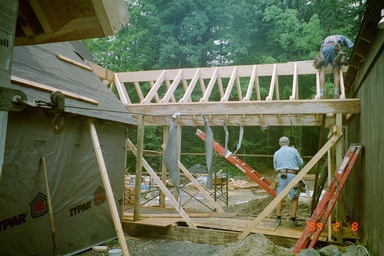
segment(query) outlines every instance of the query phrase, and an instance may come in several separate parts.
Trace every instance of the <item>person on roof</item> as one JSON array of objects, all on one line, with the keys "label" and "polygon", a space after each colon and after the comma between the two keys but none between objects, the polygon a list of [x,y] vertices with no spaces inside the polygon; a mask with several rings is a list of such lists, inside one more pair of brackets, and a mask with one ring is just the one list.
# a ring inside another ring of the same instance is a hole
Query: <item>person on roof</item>
[{"label": "person on roof", "polygon": [[[304,163],[298,152],[294,147],[289,147],[290,143],[289,139],[283,135],[279,140],[280,149],[274,153],[273,160],[274,169],[277,171],[277,175],[278,183],[276,189],[276,193],[279,194],[290,182],[296,176],[299,171],[299,167]],[[290,226],[293,227],[297,226],[301,226],[301,222],[296,220],[296,213],[298,206],[298,199],[300,194],[296,193],[296,189],[292,188],[289,192],[289,195],[292,201],[291,204],[291,213]],[[283,206],[283,200],[281,200],[277,206],[277,218],[275,222],[280,226],[281,224],[281,214]]]},{"label": "person on roof", "polygon": [[327,68],[330,63],[333,67],[334,83],[334,98],[337,99],[340,97],[340,65],[335,62],[335,59],[338,53],[343,47],[348,47],[346,48],[352,49],[354,45],[351,40],[346,37],[342,35],[331,35],[324,39],[321,45],[320,51],[323,53],[325,60],[319,70],[320,80],[320,98],[323,99],[325,98],[324,93],[324,88],[326,73]]}]

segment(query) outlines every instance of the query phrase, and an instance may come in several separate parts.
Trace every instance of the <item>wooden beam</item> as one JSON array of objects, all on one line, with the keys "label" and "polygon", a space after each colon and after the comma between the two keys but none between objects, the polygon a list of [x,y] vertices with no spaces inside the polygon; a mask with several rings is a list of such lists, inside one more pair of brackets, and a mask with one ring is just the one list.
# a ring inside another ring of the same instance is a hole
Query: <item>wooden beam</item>
[{"label": "wooden beam", "polygon": [[[294,68],[295,63],[297,63],[297,74],[300,75],[316,74],[317,70],[313,68],[312,61],[304,61],[302,62],[276,63],[276,64],[263,64],[257,65],[257,73],[258,77],[270,77],[274,70],[276,65],[279,71],[279,75],[292,75],[292,71]],[[202,79],[210,79],[216,68],[218,68],[218,78],[230,78],[232,73],[235,66],[227,66],[223,67],[194,68],[183,69],[183,79],[191,80],[196,73],[197,69],[199,69],[200,77]],[[136,81],[140,82],[144,82],[152,80],[156,80],[162,72],[162,70],[153,70],[151,71],[144,71],[126,72],[122,72],[118,73],[120,78],[122,82],[132,82]],[[242,77],[251,77],[255,65],[243,65],[241,66],[237,66],[237,76],[241,78]],[[176,76],[180,69],[171,69],[167,71],[167,79],[171,79]],[[344,67],[342,72],[345,72]]]},{"label": "wooden beam", "polygon": [[125,87],[124,85],[125,84],[120,82],[118,76],[115,74],[114,80],[116,87],[117,90],[120,98],[120,100],[124,105],[131,104],[131,101],[129,97]]},{"label": "wooden beam", "polygon": [[177,75],[170,86],[169,87],[165,95],[161,101],[159,102],[164,103],[168,103],[172,96],[174,99],[174,92],[176,89],[181,80],[182,76],[182,69],[180,69],[179,73]]},{"label": "wooden beam", "polygon": [[108,175],[107,169],[105,164],[100,145],[93,119],[89,118],[88,121],[89,128],[91,135],[94,148],[96,156],[100,171],[101,176],[106,193],[108,203],[115,228],[117,232],[117,235],[120,247],[124,256],[126,255],[129,256],[129,253],[127,245],[121,223],[114,197],[113,192]]},{"label": "wooden beam", "polygon": [[238,95],[238,100],[241,101],[243,100],[241,88],[241,85],[239,77],[236,77],[236,83]]},{"label": "wooden beam", "polygon": [[84,61],[91,67],[93,72],[100,78],[104,80],[107,80],[111,82],[114,81],[114,73],[110,70],[96,64],[91,61],[87,60]]},{"label": "wooden beam", "polygon": [[266,99],[266,101],[271,101],[273,98],[274,91],[277,75],[276,76],[277,68],[277,64],[274,64],[274,67],[272,73],[270,85],[269,93]]},{"label": "wooden beam", "polygon": [[298,94],[298,82],[297,67],[297,63],[295,63],[294,68],[293,80],[292,89],[292,93],[290,97],[290,101],[291,100],[299,99]]},{"label": "wooden beam", "polygon": [[295,177],[273,200],[258,216],[239,236],[238,239],[241,240],[248,236],[251,231],[268,215],[275,209],[277,205],[289,192],[293,188],[311,169],[322,157],[338,140],[342,136],[342,132],[336,129],[333,134],[333,135],[330,139],[319,151],[306,165]]},{"label": "wooden beam", "polygon": [[209,83],[205,91],[203,96],[200,100],[200,102],[208,102],[209,97],[212,91],[214,85],[215,85],[218,74],[218,68],[216,67],[213,73]]},{"label": "wooden beam", "polygon": [[132,104],[126,105],[132,113],[143,114],[151,113],[152,115],[165,116],[171,116],[175,113],[178,112],[184,115],[197,115],[202,112],[206,115],[221,115],[224,113],[228,115],[252,115],[256,113],[258,114],[275,115],[279,114],[283,115],[288,114],[292,115],[299,114],[335,114],[339,113],[344,114],[356,114],[360,113],[360,99],[345,99],[343,100],[300,100],[294,101],[290,100],[270,101],[246,101],[236,102],[232,101],[226,102],[211,102],[207,103],[203,102],[173,103],[141,104]]},{"label": "wooden beam", "polygon": [[181,98],[179,102],[187,102],[190,98],[193,91],[199,78],[200,71],[199,67],[197,70],[196,68],[195,74],[194,74],[192,79],[186,91],[185,92],[184,96]]},{"label": "wooden beam", "polygon": [[49,4],[44,1],[34,0],[28,0],[31,5],[44,30],[46,34],[54,33],[74,18],[73,17],[68,5],[65,0],[58,0]]},{"label": "wooden beam", "polygon": [[[296,118],[292,118],[292,122],[287,115],[280,115],[279,119],[277,115],[260,115],[256,114],[252,115],[246,115],[245,119],[242,115],[227,115],[224,114],[220,115],[210,115],[210,120],[209,122],[211,126],[223,126],[223,120],[227,120],[226,121],[227,126],[238,126],[239,124],[243,126],[262,126],[266,124],[269,126],[320,126],[322,125],[321,119],[318,118],[318,115],[300,115]],[[196,115],[182,115],[182,118],[177,119],[176,124],[183,126],[204,126],[204,121],[200,118],[196,118],[195,119]],[[154,116],[150,115],[145,117],[145,125],[160,126],[164,126],[169,125],[169,122],[165,116]],[[329,117],[326,123],[326,127],[329,127],[330,122],[335,118],[333,117]],[[135,115],[132,116],[135,118]]]},{"label": "wooden beam", "polygon": [[98,101],[95,100],[91,98],[87,97],[63,90],[50,86],[25,79],[14,76],[12,76],[11,79],[12,82],[19,85],[30,88],[35,89],[42,91],[52,93],[50,92],[58,91],[62,92],[66,97],[81,101],[95,105],[98,105]]},{"label": "wooden beam", "polygon": [[[147,171],[155,182],[158,185],[162,192],[166,195],[170,202],[179,213],[188,226],[192,228],[197,228],[194,223],[193,223],[189,217],[181,207],[172,194],[167,188],[144,158],[142,159],[143,163],[143,166]],[[127,145],[135,156],[137,155],[137,149],[129,139],[127,139]]]},{"label": "wooden beam", "polygon": [[247,92],[245,98],[242,100],[247,101],[249,101],[251,98],[253,88],[254,82],[255,84],[256,75],[257,73],[256,72],[257,68],[256,70],[256,65],[254,65],[253,68],[250,79],[248,86]]},{"label": "wooden beam", "polygon": [[157,79],[155,83],[152,87],[150,91],[148,93],[145,98],[141,103],[146,104],[150,103],[153,98],[157,92],[163,82],[164,82],[165,78],[165,70],[163,70],[163,71]]},{"label": "wooden beam", "polygon": [[105,36],[114,35],[129,22],[129,16],[128,7],[125,1],[121,0],[115,1],[117,0],[92,0],[93,5],[101,27],[103,31]]},{"label": "wooden beam", "polygon": [[224,101],[228,101],[230,95],[233,87],[234,82],[236,78],[236,75],[237,67],[235,66],[232,71],[231,76],[229,81],[224,95],[221,99],[222,103]]}]

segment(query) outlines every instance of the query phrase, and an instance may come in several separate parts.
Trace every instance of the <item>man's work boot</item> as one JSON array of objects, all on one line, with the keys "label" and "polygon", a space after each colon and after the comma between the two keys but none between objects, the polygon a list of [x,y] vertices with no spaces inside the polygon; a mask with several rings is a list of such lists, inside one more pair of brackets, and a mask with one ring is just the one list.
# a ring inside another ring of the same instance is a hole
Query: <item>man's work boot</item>
[{"label": "man's work boot", "polygon": [[276,219],[275,222],[276,223],[279,225],[277,226],[281,226],[281,219]]},{"label": "man's work boot", "polygon": [[295,227],[302,226],[302,223],[298,221],[296,221],[290,220],[290,227]]}]

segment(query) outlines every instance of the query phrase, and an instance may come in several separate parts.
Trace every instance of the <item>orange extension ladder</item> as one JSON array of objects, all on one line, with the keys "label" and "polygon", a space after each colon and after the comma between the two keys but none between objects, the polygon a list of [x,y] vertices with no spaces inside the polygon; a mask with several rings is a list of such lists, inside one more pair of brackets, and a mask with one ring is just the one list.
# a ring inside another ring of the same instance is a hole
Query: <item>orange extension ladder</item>
[{"label": "orange extension ladder", "polygon": [[336,202],[341,191],[360,152],[363,145],[351,145],[343,159],[342,163],[337,170],[332,181],[327,188],[322,198],[314,211],[303,232],[301,236],[292,251],[294,253],[298,253],[301,249],[308,248],[313,248],[317,242],[320,235],[333,209]]},{"label": "orange extension ladder", "polygon": [[[275,190],[271,188],[271,182],[256,171],[244,162],[235,156],[231,155],[225,158],[240,170],[254,181],[270,194],[272,197],[276,197],[276,192]],[[218,153],[224,157],[225,157],[225,148],[214,140],[213,143],[213,147]],[[205,141],[205,133],[197,128],[196,135],[199,137],[204,141]]]}]

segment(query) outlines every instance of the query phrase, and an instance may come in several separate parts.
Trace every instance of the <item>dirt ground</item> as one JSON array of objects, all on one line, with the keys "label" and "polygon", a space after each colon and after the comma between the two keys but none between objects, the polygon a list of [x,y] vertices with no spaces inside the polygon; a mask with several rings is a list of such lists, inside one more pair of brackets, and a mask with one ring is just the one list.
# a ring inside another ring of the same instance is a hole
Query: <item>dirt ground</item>
[{"label": "dirt ground", "polygon": [[[222,245],[200,244],[187,241],[178,241],[140,237],[126,237],[129,252],[131,256],[149,256],[153,255],[160,256],[207,256],[236,256],[271,255],[293,255],[290,248],[285,248],[275,244],[262,234],[250,234],[243,240]],[[256,216],[265,209],[273,199],[273,198],[260,188],[253,186],[247,186],[247,184],[255,184],[247,179],[241,181],[241,188],[228,189],[228,207],[224,200],[216,200],[225,212],[235,212],[244,216]],[[297,215],[298,219],[308,219],[310,216],[310,207],[308,199],[304,193],[300,197]],[[209,210],[196,199],[191,199],[184,207],[184,209],[208,211]],[[290,219],[290,200],[286,198],[282,216],[283,219]],[[96,252],[89,250],[78,255],[86,256],[95,255],[108,255],[108,253]],[[117,240],[108,243],[108,250],[119,247]],[[197,190],[193,188],[186,188],[190,194]],[[197,199],[204,201],[203,195],[196,195]],[[276,218],[276,211],[273,211],[269,217]],[[146,205],[157,204],[156,200],[153,200]],[[186,193],[181,193],[181,197],[185,196],[189,198]],[[350,254],[353,255],[369,255],[367,254]],[[342,255],[340,254],[328,254],[331,255]],[[315,254],[304,254],[307,255],[317,255]]]}]

